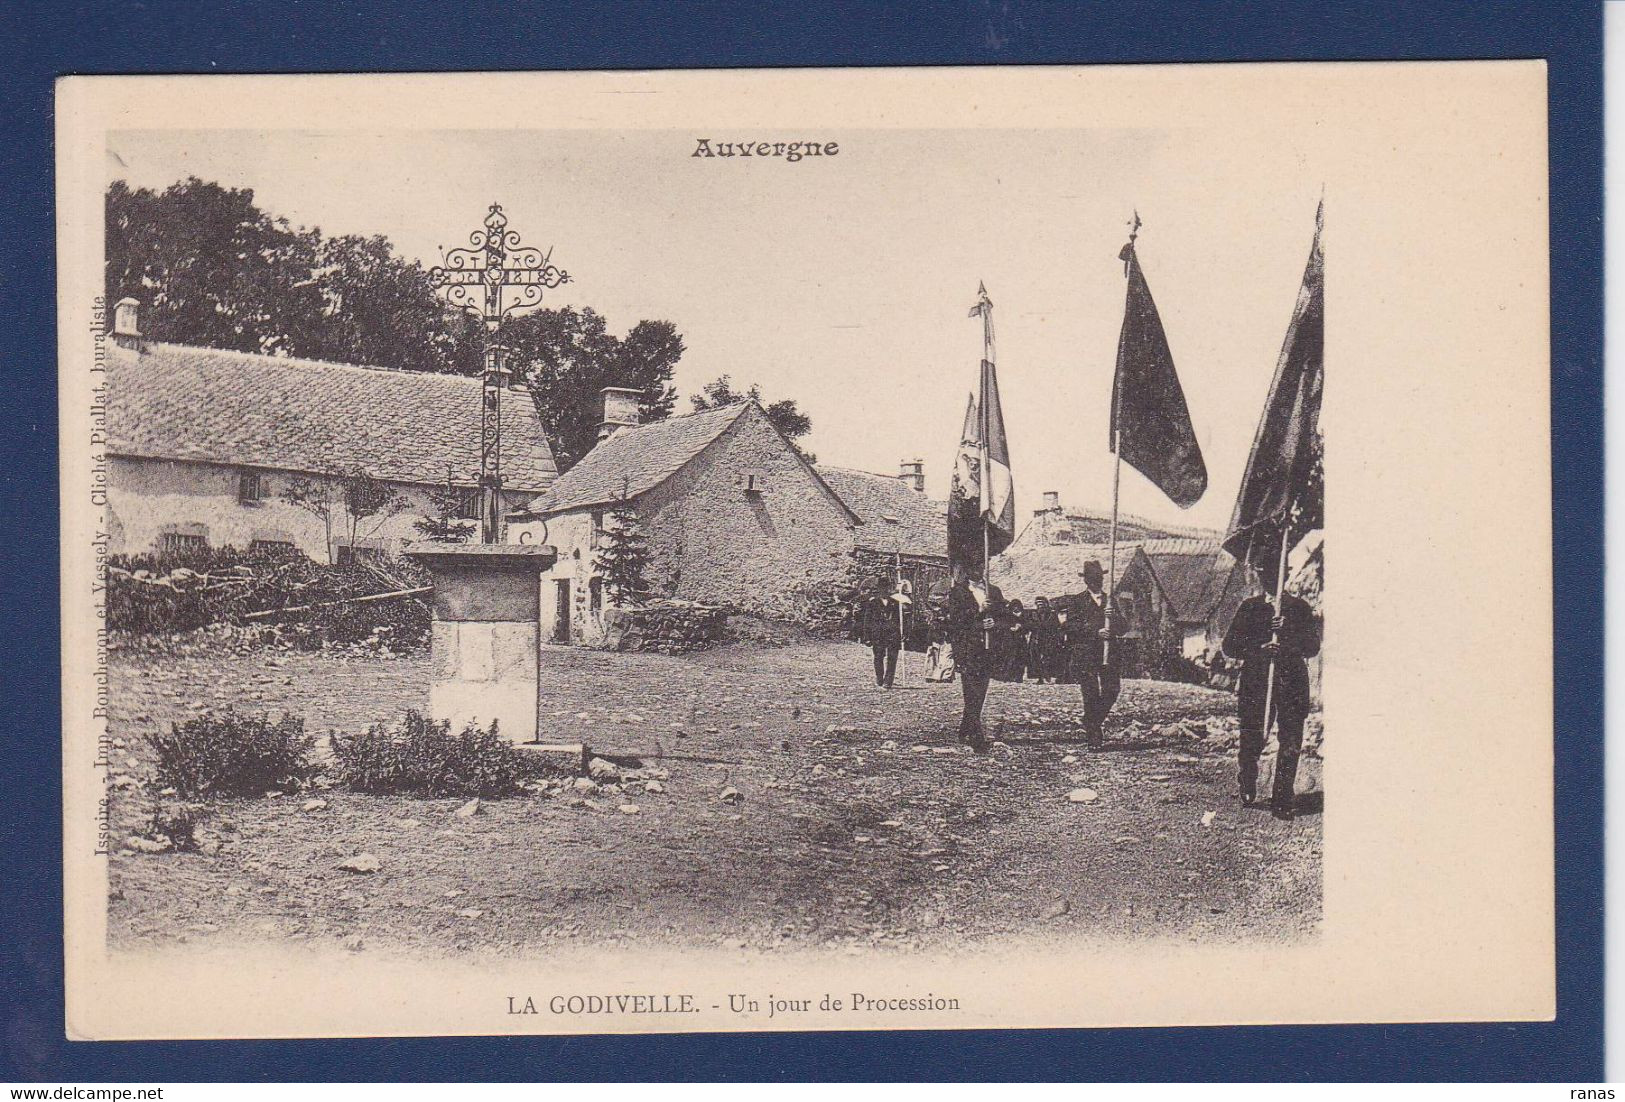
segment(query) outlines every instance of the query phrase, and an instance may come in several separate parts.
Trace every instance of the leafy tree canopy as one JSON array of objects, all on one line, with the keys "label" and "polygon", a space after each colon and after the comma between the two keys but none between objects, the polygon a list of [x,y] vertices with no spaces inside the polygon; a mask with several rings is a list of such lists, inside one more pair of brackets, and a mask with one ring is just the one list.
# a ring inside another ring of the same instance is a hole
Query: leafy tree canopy
[{"label": "leafy tree canopy", "polygon": [[719,408],[747,400],[753,400],[762,404],[767,417],[809,463],[816,463],[816,456],[802,447],[801,441],[812,429],[811,417],[799,410],[795,399],[784,399],[769,404],[763,402],[759,385],[753,383],[744,391],[735,391],[730,375],[725,374],[702,388],[701,392],[690,399],[696,412]]}]

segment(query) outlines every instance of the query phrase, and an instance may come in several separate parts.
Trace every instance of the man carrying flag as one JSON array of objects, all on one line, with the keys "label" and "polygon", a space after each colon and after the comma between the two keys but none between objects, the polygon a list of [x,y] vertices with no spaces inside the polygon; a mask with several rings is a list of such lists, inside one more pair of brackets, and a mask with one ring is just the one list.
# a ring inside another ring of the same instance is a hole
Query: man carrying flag
[{"label": "man carrying flag", "polygon": [[[1207,484],[1207,473],[1162,324],[1137,257],[1135,246],[1140,221],[1136,213],[1127,245],[1120,252],[1127,282],[1124,318],[1119,338],[1112,394],[1109,445],[1115,455],[1109,561],[1104,573],[1094,562],[1089,591],[1066,598],[1069,624],[1099,624],[1100,646],[1074,644],[1073,663],[1085,707],[1085,740],[1093,747],[1104,742],[1104,723],[1118,695],[1121,648],[1111,644],[1118,631],[1114,619],[1115,558],[1121,463],[1126,461],[1184,509],[1201,499]],[[1103,592],[1096,588],[1103,579]]]},{"label": "man carrying flag", "polygon": [[997,656],[993,645],[1004,644],[1009,632],[994,632],[1003,608],[1002,594],[988,580],[990,558],[1005,549],[1015,537],[1013,481],[994,364],[992,304],[983,285],[969,316],[983,319],[984,345],[979,391],[969,399],[954,468],[947,519],[949,560],[953,578],[947,606],[948,628],[965,701],[959,735],[979,752],[986,752],[986,739],[981,723],[981,710]]},{"label": "man carrying flag", "polygon": [[1284,593],[1287,556],[1295,541],[1323,525],[1322,437],[1318,426],[1324,370],[1324,297],[1321,237],[1322,211],[1317,209],[1316,230],[1303,280],[1224,543],[1225,549],[1251,566],[1274,603],[1256,596],[1240,605],[1223,642],[1224,653],[1243,662],[1238,697],[1241,738],[1238,769],[1241,801],[1249,805],[1254,801],[1258,766],[1272,720],[1277,724],[1278,754],[1271,803],[1276,818],[1293,818],[1296,770],[1310,698],[1306,660],[1320,652],[1320,622],[1306,601]]}]

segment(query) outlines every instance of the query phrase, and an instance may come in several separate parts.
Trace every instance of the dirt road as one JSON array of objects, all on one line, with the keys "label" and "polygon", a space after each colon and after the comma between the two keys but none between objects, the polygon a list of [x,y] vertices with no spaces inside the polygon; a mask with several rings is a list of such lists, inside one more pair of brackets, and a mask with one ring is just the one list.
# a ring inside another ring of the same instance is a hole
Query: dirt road
[{"label": "dirt road", "polygon": [[[1308,935],[1320,924],[1321,824],[1316,812],[1284,824],[1234,801],[1234,754],[1184,740],[1115,740],[1098,753],[1078,745],[1076,687],[994,684],[986,710],[996,752],[979,758],[957,747],[958,685],[875,688],[866,648],[822,641],[778,648],[742,643],[691,656],[619,655],[553,647],[544,652],[550,737],[669,772],[652,793],[638,780],[586,804],[539,796],[489,802],[471,819],[453,816],[460,802],[318,792],[326,807],[304,812],[302,796],[215,803],[207,831],[222,844],[217,854],[119,854],[112,859],[109,937],[125,946],[252,937],[437,954],[540,952],[553,943],[702,942],[765,950],[863,943],[909,948],[976,943],[1011,935],[1122,938],[1276,938]],[[427,659],[360,660],[262,653],[246,657],[114,658],[112,735],[125,743],[115,769],[139,780],[148,769],[139,734],[210,706],[300,712],[313,732],[356,729],[426,702]],[[1182,684],[1128,681],[1110,727],[1231,713],[1234,697]],[[115,792],[114,815],[122,837],[141,821],[137,789]],[[382,869],[368,876],[339,870],[340,861],[363,851],[377,856]],[[1078,787],[1097,793],[1090,803],[1066,799]]]}]

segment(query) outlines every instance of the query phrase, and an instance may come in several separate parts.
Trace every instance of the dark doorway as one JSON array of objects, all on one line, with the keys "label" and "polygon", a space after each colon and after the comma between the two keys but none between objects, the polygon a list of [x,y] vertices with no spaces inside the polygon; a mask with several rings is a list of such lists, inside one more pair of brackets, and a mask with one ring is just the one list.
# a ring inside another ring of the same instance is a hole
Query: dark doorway
[{"label": "dark doorway", "polygon": [[556,581],[556,608],[553,641],[557,643],[568,643],[571,637],[570,624],[571,590],[572,582],[566,579]]}]

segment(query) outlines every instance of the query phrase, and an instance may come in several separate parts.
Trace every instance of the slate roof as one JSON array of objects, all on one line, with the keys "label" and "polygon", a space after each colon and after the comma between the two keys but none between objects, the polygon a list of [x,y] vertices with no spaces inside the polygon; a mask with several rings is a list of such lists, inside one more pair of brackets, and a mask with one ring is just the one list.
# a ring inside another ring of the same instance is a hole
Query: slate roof
[{"label": "slate roof", "polygon": [[624,495],[634,498],[662,484],[717,440],[751,405],[747,402],[622,429],[596,445],[525,510],[528,514],[549,514],[612,502]]},{"label": "slate roof", "polygon": [[946,503],[929,499],[897,477],[820,464],[816,469],[830,487],[863,522],[854,532],[856,547],[866,550],[947,559]]},{"label": "slate roof", "polygon": [[[1038,596],[1053,597],[1080,592],[1085,588],[1081,575],[1085,563],[1090,560],[1098,561],[1104,571],[1111,558],[1109,544],[1064,543],[1033,546],[1025,550],[1009,551],[994,557],[991,566],[992,582],[1000,588],[1007,599],[1018,598],[1030,606]],[[1139,548],[1139,544],[1118,542],[1112,587],[1119,583]]]},{"label": "slate roof", "polygon": [[1161,585],[1172,606],[1175,618],[1183,623],[1205,622],[1222,595],[1236,563],[1235,559],[1222,549],[1215,539],[1160,539],[1146,541],[1142,546]]},{"label": "slate roof", "polygon": [[[375,368],[164,343],[148,343],[139,351],[108,345],[109,451],[119,455],[219,463],[312,473],[360,467],[376,478],[405,483],[444,484],[450,471],[456,482],[474,481],[479,469],[481,382],[467,377]],[[515,388],[503,402],[502,475],[508,489],[541,492],[558,476],[556,464],[529,391]]]}]

